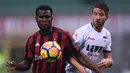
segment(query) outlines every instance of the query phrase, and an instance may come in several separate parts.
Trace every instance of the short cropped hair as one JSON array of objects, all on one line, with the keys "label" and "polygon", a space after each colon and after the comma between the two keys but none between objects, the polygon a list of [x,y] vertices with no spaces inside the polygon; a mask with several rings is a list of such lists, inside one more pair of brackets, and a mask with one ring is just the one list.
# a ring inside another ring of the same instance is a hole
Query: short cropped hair
[{"label": "short cropped hair", "polygon": [[53,12],[52,8],[48,5],[41,5],[37,7],[35,13],[37,15],[39,10],[50,10],[52,16]]},{"label": "short cropped hair", "polygon": [[109,8],[106,4],[102,3],[98,4],[97,4],[92,8],[95,9],[93,8],[98,8],[104,10],[105,14],[108,15],[109,9]]}]

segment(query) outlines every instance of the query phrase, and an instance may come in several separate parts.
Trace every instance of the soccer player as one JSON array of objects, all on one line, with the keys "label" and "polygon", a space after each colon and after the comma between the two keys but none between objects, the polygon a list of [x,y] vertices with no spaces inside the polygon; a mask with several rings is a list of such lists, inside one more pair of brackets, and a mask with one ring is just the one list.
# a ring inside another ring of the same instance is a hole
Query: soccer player
[{"label": "soccer player", "polygon": [[[66,61],[68,60],[74,67],[75,65],[77,69],[81,69],[80,71],[83,70],[82,66],[79,68],[80,67],[74,64],[74,66],[72,61],[77,62],[75,63],[80,64],[71,56],[74,56],[80,62],[87,67],[88,67],[98,73],[102,73],[102,71],[96,67],[96,64],[95,64],[88,58],[82,53],[80,53],[79,48],[75,45],[73,43],[73,39],[68,32],[65,31],[56,27],[52,26],[53,15],[53,11],[51,7],[47,5],[41,5],[36,8],[35,16],[36,15],[35,19],[36,19],[37,24],[40,29],[40,30],[35,33],[29,37],[26,45],[25,56],[24,60],[20,63],[16,63],[15,61],[8,61],[7,64],[7,70],[9,71],[11,70],[26,71],[32,66],[32,72],[35,73],[65,73]],[[60,45],[62,52],[61,57],[55,62],[47,62],[41,58],[40,51],[41,46],[48,41],[55,41]]]},{"label": "soccer player", "polygon": [[[102,4],[97,4],[93,7],[92,12],[92,22],[89,23],[83,26],[76,30],[73,36],[74,40],[75,40],[75,44],[79,47],[82,53],[83,53],[90,58],[93,62],[97,63],[97,67],[101,69],[102,70],[106,69],[107,68],[112,66],[113,62],[113,60],[111,54],[111,35],[109,31],[105,28],[104,29],[105,20],[106,22],[109,17],[109,13],[108,15],[109,10],[108,6],[105,4],[104,4],[100,3]],[[66,67],[66,73],[78,73],[78,71],[73,67],[69,64]],[[93,72],[90,69],[86,68],[86,72],[91,73]],[[103,57],[100,61],[99,60],[100,55],[101,56],[103,55]],[[98,60],[99,62],[98,64]]]}]

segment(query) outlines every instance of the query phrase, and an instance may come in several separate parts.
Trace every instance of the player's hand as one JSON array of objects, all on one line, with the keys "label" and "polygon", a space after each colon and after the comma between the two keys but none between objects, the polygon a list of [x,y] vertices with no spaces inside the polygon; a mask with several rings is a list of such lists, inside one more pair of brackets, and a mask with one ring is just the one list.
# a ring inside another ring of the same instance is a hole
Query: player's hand
[{"label": "player's hand", "polygon": [[15,70],[16,66],[16,62],[14,61],[8,61],[7,64],[7,71]]},{"label": "player's hand", "polygon": [[109,62],[109,60],[107,59],[103,59],[98,63],[97,67],[102,70],[105,70],[103,69],[108,68]]}]

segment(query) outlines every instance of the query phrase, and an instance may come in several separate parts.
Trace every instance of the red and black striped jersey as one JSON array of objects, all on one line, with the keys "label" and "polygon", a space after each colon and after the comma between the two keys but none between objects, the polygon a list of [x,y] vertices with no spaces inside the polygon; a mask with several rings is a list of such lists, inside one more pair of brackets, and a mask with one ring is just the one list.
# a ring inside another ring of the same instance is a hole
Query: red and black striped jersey
[{"label": "red and black striped jersey", "polygon": [[[52,27],[52,31],[50,32],[45,32],[39,31],[34,34],[28,38],[28,40],[26,45],[25,56],[25,60],[33,61],[32,62],[33,66],[32,67],[32,72],[35,73],[65,73],[66,62],[68,58],[68,56],[72,55],[72,54],[76,56],[77,56],[77,55],[79,52],[79,48],[73,44],[73,40],[74,41],[72,37],[68,32],[64,31],[61,29],[54,27]],[[60,45],[62,53],[61,57],[55,62],[45,62],[45,61],[41,59],[40,54],[40,49],[43,44],[48,41],[54,41],[54,40]]]}]

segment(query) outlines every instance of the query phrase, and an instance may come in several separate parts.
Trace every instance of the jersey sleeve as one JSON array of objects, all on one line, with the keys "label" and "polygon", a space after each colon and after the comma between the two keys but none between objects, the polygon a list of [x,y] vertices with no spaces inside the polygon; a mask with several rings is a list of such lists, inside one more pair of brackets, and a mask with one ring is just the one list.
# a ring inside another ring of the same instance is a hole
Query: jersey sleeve
[{"label": "jersey sleeve", "polygon": [[65,47],[66,47],[69,55],[72,54],[75,56],[77,56],[79,52],[79,47],[74,44],[74,40],[70,33],[68,33],[66,37],[66,39],[64,39],[65,43]]},{"label": "jersey sleeve", "polygon": [[32,51],[33,47],[33,37],[29,37],[27,42],[26,45],[25,51],[25,55],[24,59],[27,60],[32,60],[33,58],[33,49]]},{"label": "jersey sleeve", "polygon": [[111,43],[112,45],[111,40],[111,35],[109,31],[107,36],[108,42],[104,50],[105,51],[111,51]]},{"label": "jersey sleeve", "polygon": [[82,32],[76,30],[73,36],[75,44],[76,45],[79,47],[81,47],[83,43],[84,39],[83,34]]}]

